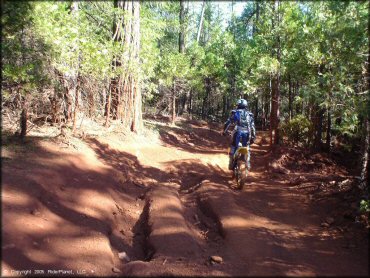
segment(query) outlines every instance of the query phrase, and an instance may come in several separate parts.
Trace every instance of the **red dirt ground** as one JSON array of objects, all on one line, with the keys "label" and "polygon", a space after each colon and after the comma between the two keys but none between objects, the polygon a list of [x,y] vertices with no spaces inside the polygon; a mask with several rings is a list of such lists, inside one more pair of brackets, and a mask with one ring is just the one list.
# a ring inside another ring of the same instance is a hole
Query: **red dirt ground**
[{"label": "red dirt ground", "polygon": [[[65,275],[111,276],[116,275],[147,276],[171,275],[212,276],[368,276],[368,231],[358,220],[358,192],[346,170],[329,157],[284,147],[272,155],[262,137],[267,135],[260,131],[256,144],[252,146],[252,171],[243,190],[237,191],[232,188],[234,183],[227,168],[227,148],[229,139],[219,135],[219,126],[193,121],[179,121],[176,127],[152,119],[145,124],[158,131],[158,137],[153,133],[128,137],[107,131],[104,135],[87,137],[83,139],[71,138],[69,145],[61,139],[31,136],[24,146],[10,139],[2,144],[2,276],[20,276],[29,270],[35,276],[60,274]],[[218,263],[210,260],[210,256],[220,256],[223,262]],[[118,255],[124,251],[130,259],[122,260]]]}]

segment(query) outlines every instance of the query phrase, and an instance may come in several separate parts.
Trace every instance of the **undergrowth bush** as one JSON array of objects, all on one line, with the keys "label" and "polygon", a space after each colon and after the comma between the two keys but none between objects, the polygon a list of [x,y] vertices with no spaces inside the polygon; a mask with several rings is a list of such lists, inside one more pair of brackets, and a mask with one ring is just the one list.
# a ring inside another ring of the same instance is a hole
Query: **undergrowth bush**
[{"label": "undergrowth bush", "polygon": [[288,122],[284,123],[281,127],[281,131],[284,139],[285,138],[286,138],[288,142],[292,142],[293,145],[303,144],[304,146],[308,146],[310,142],[310,137],[311,131],[313,127],[312,123],[303,115],[297,115],[292,119]]},{"label": "undergrowth bush", "polygon": [[360,211],[363,212],[369,213],[370,211],[370,200],[361,200],[360,205]]}]

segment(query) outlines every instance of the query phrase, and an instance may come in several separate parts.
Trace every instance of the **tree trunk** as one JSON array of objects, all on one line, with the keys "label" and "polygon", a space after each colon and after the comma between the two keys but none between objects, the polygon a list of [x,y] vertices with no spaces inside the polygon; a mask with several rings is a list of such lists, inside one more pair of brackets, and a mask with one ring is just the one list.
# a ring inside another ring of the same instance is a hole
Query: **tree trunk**
[{"label": "tree trunk", "polygon": [[[79,44],[77,49],[78,55],[78,60],[76,72],[75,79],[73,83],[75,93],[74,98],[75,98],[75,102],[73,116],[73,124],[72,131],[73,135],[75,135],[77,122],[77,116],[79,109],[79,101],[80,81],[80,68],[81,54],[79,48]],[[72,12],[77,19],[79,20],[79,3],[75,1],[73,1],[72,6]],[[79,26],[79,21],[78,23]]]},{"label": "tree trunk", "polygon": [[131,70],[136,69],[140,66],[139,56],[140,42],[140,5],[139,1],[127,0],[114,0],[114,6],[124,11],[124,14],[119,17],[114,19],[113,28],[113,39],[121,45],[122,49],[121,55],[114,57],[112,63],[113,69],[122,69],[121,74],[111,79],[110,83],[111,105],[111,110],[112,116],[122,121],[124,125],[132,131],[139,131],[142,127],[141,80],[138,72]]},{"label": "tree trunk", "polygon": [[172,91],[172,118],[171,122],[173,126],[175,124],[176,116],[176,95],[175,86],[175,82],[174,80]]},{"label": "tree trunk", "polygon": [[79,97],[80,87],[79,80],[80,78],[78,77],[77,81],[77,85],[75,91],[75,103],[73,115],[73,123],[72,132],[74,136],[76,131],[77,125],[77,117],[79,109]]},{"label": "tree trunk", "polygon": [[51,114],[52,118],[51,121],[51,125],[52,125],[56,124],[57,120],[58,110],[57,95],[54,89],[54,93],[52,97],[49,97],[51,105]]},{"label": "tree trunk", "polygon": [[[131,127],[131,131],[137,132],[142,130],[143,125],[142,120],[142,103],[141,82],[140,75],[138,74],[133,77],[133,83],[134,90],[133,94],[134,102],[133,121]],[[134,18],[133,25],[133,43],[134,53],[133,57],[137,64],[140,65],[139,53],[140,47],[140,5],[139,1],[133,1],[133,14]]]},{"label": "tree trunk", "polygon": [[322,126],[324,113],[324,109],[319,107],[316,103],[315,108],[313,113],[314,117],[313,115],[314,121],[313,119],[314,125],[314,129],[315,127],[314,134],[314,146],[315,150],[320,151],[322,147]]},{"label": "tree trunk", "polygon": [[[326,138],[326,144],[325,148],[327,152],[330,152],[331,150],[331,108],[330,104],[328,105],[327,106],[327,121]],[[331,90],[329,93],[329,104],[331,101]]]},{"label": "tree trunk", "polygon": [[190,101],[191,89],[189,90],[187,90],[185,96],[184,95],[183,109],[185,113],[190,114]]},{"label": "tree trunk", "polygon": [[361,176],[361,181],[360,185],[362,189],[363,189],[367,188],[369,179],[369,154],[370,142],[369,144],[370,138],[370,130],[369,119],[370,118],[366,117],[364,123],[364,132],[365,130],[364,139],[363,153],[362,158],[361,173],[360,178]]},{"label": "tree trunk", "polygon": [[23,143],[25,138],[25,137],[27,133],[27,129],[28,113],[28,101],[25,99],[22,106],[23,106],[22,109],[20,120],[20,137],[22,141]]},{"label": "tree trunk", "polygon": [[185,30],[184,25],[185,13],[184,0],[180,0],[180,11],[179,18],[180,24],[179,41],[179,51],[180,53],[184,53],[185,51]]},{"label": "tree trunk", "polygon": [[111,97],[112,99],[111,94],[112,96],[111,92],[110,87],[107,92],[107,96],[106,107],[105,112],[106,110],[106,115],[105,115],[106,117],[104,126],[107,127],[109,126],[109,122],[111,106]]},{"label": "tree trunk", "polygon": [[[322,147],[322,126],[324,114],[324,109],[320,107],[318,103],[317,102],[319,100],[313,100],[316,102],[314,111],[314,129],[315,127],[314,134],[314,148],[319,151]],[[324,94],[324,86],[322,78],[320,77],[321,78],[319,84],[320,92]],[[319,71],[322,75],[324,72],[325,66],[321,63],[319,66]]]},{"label": "tree trunk", "polygon": [[264,94],[262,94],[261,101],[261,107],[262,111],[261,120],[261,126],[262,130],[265,130],[266,129],[265,114],[266,113],[265,108]]},{"label": "tree trunk", "polygon": [[[279,144],[280,139],[279,128],[279,121],[280,99],[280,69],[272,78],[272,82],[271,87],[272,85],[271,96],[271,103],[270,126],[271,124],[270,131],[270,141],[271,145],[275,145]],[[279,1],[275,1],[273,5],[272,28],[275,29],[275,18],[277,27],[280,23],[279,12]],[[276,57],[279,63],[281,59],[280,54],[280,36],[277,34],[275,48]],[[274,57],[274,52],[273,55]]]},{"label": "tree trunk", "polygon": [[[369,165],[370,133],[370,113],[369,109],[370,105],[370,40],[368,40],[368,49],[366,77],[365,76],[367,91],[367,100],[365,100],[367,103],[367,108],[365,113],[364,130],[364,145],[362,159],[361,176],[361,180],[360,187],[368,190],[369,176]],[[368,37],[370,37],[370,20],[368,20],[368,27],[367,29],[368,33]],[[367,7],[370,12],[370,0]]]},{"label": "tree trunk", "polygon": [[72,115],[73,97],[73,93],[71,93],[71,89],[70,89],[67,84],[66,87],[64,89],[64,98],[66,107],[65,108],[65,114],[66,122],[69,123],[72,119]]},{"label": "tree trunk", "polygon": [[64,101],[64,106],[63,113],[65,118],[65,122],[67,123],[71,120],[72,116],[72,99],[69,93],[68,84],[67,80],[65,78],[61,72],[60,72],[55,68],[54,67],[54,71],[63,89],[63,93],[62,97]]},{"label": "tree trunk", "polygon": [[255,111],[254,116],[256,120],[258,117],[258,103],[259,105],[258,98],[258,93],[255,99]]},{"label": "tree trunk", "polygon": [[271,130],[270,135],[270,140],[271,144],[275,145],[279,143],[279,104],[280,100],[279,81],[279,76],[275,76],[272,81],[272,89],[271,102],[270,127]]},{"label": "tree trunk", "polygon": [[293,116],[293,99],[292,84],[291,77],[289,74],[289,97],[288,101],[289,113],[289,120],[292,120]]},{"label": "tree trunk", "polygon": [[258,32],[258,28],[257,25],[259,21],[260,9],[260,3],[257,1],[255,1],[256,8],[255,6],[256,13],[254,14],[256,14],[256,18],[254,23],[253,24],[253,31],[252,29],[253,36]]},{"label": "tree trunk", "polygon": [[190,119],[192,119],[193,109],[193,102],[192,104],[193,100],[193,91],[194,90],[190,89],[189,103],[189,107],[188,112],[189,110]]},{"label": "tree trunk", "polygon": [[88,93],[88,110],[89,116],[90,118],[94,118],[95,114],[96,106],[95,102],[94,95],[93,91],[90,90],[86,93]]},{"label": "tree trunk", "polygon": [[205,96],[203,99],[202,108],[202,119],[205,119],[208,114],[208,110],[209,106],[208,101],[209,103],[209,98],[211,87],[210,81],[211,82],[209,77],[206,77],[205,80],[206,95]]},{"label": "tree trunk", "polygon": [[203,2],[202,9],[201,13],[200,20],[198,28],[197,37],[197,42],[199,45],[199,41],[202,27],[204,16],[206,1],[204,0]]}]

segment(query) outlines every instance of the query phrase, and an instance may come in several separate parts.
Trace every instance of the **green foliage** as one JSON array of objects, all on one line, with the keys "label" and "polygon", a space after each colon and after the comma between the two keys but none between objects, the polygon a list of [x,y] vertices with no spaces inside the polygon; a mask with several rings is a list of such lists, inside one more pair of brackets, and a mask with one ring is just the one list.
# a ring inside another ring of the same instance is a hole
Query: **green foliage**
[{"label": "green foliage", "polygon": [[[87,6],[82,2],[78,3],[79,11],[71,12],[70,2],[35,2],[35,28],[39,37],[43,38],[45,44],[49,45],[51,51],[49,52],[52,65],[61,72],[67,74],[71,75],[75,74],[77,67],[82,75],[90,75],[97,79],[103,79],[112,75],[112,70],[111,63],[113,55],[117,55],[122,50],[107,37],[106,33],[96,30],[95,26],[91,25],[90,17],[98,18],[99,11],[98,7],[86,9],[82,9]],[[106,10],[108,14],[114,15],[113,5],[111,5],[110,10]],[[111,28],[112,20],[102,23]],[[46,10],[50,11],[47,13],[43,12]],[[100,2],[95,5],[101,5]]]},{"label": "green foliage", "polygon": [[162,39],[164,35],[165,24],[164,20],[158,17],[154,9],[149,5],[149,1],[147,5],[142,5],[141,12],[141,43],[140,56],[142,64],[142,88],[146,98],[151,99],[154,94],[158,92],[156,83],[152,82],[155,77],[157,73],[156,70],[161,62],[160,55],[160,50],[158,46],[158,41]]},{"label": "green foliage", "polygon": [[167,86],[172,86],[175,79],[188,79],[190,71],[189,60],[187,56],[181,53],[176,52],[174,53],[170,53],[162,58],[162,62],[160,66],[159,72],[161,77],[159,82]]},{"label": "green foliage", "polygon": [[293,142],[293,144],[303,143],[306,147],[307,146],[309,142],[309,137],[311,133],[313,128],[312,124],[305,116],[301,115],[297,115],[297,116],[290,120],[289,122],[282,124],[281,128],[282,134],[283,136],[287,138],[289,142]]},{"label": "green foliage", "polygon": [[360,205],[360,211],[363,212],[369,213],[370,211],[370,201],[368,200],[361,200]]},{"label": "green foliage", "polygon": [[34,17],[33,3],[24,3],[5,1],[3,5],[2,27],[2,73],[3,75],[2,86],[5,91],[17,86],[19,92],[24,95],[28,93],[35,93],[38,88],[48,81],[43,69],[44,61],[43,55],[46,48],[35,35],[33,31]]},{"label": "green foliage", "polygon": [[[201,13],[202,2],[185,2],[185,53],[179,54],[180,2],[140,2],[140,59],[125,59],[124,67],[112,68],[112,60],[116,57],[122,57],[127,50],[124,45],[113,40],[113,21],[123,15],[122,9],[114,8],[113,1],[44,1],[28,2],[4,1],[2,21],[2,87],[8,96],[14,87],[24,93],[37,92],[49,84],[59,84],[54,73],[55,69],[66,76],[73,77],[77,71],[99,92],[102,86],[127,68],[139,76],[144,99],[154,106],[164,100],[165,105],[169,105],[168,94],[178,82],[178,97],[185,103],[185,93],[191,91],[193,112],[198,114],[202,110],[210,114],[218,115],[222,112],[226,115],[237,98],[243,96],[258,102],[257,113],[262,116],[262,104],[265,115],[268,120],[272,77],[280,76],[281,116],[286,117],[288,109],[288,82],[299,84],[293,93],[293,112],[297,115],[289,122],[282,125],[284,136],[295,143],[308,143],[311,135],[312,123],[308,120],[314,117],[315,108],[330,109],[333,121],[332,126],[335,134],[356,137],[361,134],[362,119],[368,114],[368,107],[365,78],[365,63],[368,51],[368,38],[365,32],[369,15],[368,2],[364,1],[355,2],[321,1],[306,2],[286,1],[246,2],[244,10],[239,17],[224,13],[217,2],[207,2],[199,42],[197,36]],[[77,3],[79,9],[72,12],[71,5]],[[328,123],[325,114],[323,124]]]}]

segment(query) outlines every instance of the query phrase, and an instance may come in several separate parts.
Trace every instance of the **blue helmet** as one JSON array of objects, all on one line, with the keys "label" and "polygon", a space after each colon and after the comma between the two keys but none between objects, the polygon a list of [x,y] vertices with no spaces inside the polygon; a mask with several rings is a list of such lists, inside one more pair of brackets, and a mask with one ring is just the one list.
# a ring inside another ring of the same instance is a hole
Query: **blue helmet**
[{"label": "blue helmet", "polygon": [[239,99],[237,102],[237,108],[239,109],[243,109],[247,108],[248,103],[247,102],[245,99]]}]

